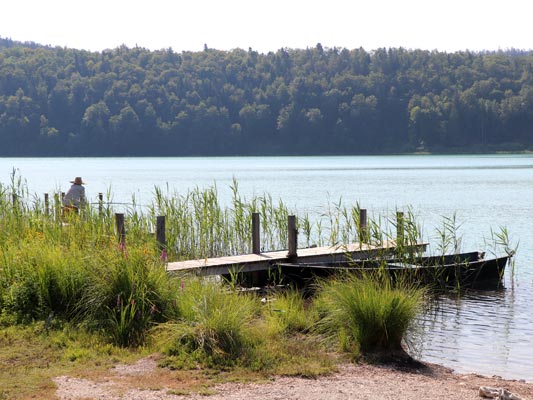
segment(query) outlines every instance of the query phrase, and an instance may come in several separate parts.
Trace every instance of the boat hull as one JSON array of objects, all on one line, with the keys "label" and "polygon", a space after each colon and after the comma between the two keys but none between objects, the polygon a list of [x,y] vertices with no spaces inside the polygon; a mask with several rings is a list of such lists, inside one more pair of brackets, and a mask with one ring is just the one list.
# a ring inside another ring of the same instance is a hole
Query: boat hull
[{"label": "boat hull", "polygon": [[283,263],[278,265],[281,273],[288,281],[298,284],[307,282],[311,279],[345,273],[370,273],[380,275],[385,274],[392,277],[395,281],[403,280],[409,282],[425,284],[439,288],[452,288],[456,289],[469,288],[497,288],[502,286],[502,281],[506,266],[511,256],[507,256],[485,259],[483,253],[473,252],[459,254],[425,257],[418,257],[412,260],[404,261],[395,259],[369,260],[356,260],[349,262],[318,263],[314,264],[306,263]]}]

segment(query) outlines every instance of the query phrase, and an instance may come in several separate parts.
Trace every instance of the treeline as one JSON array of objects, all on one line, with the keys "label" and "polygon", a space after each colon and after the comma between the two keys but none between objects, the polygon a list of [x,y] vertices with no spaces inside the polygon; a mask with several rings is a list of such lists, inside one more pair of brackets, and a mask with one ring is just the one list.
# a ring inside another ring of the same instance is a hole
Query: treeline
[{"label": "treeline", "polygon": [[353,50],[334,48],[282,49],[264,55],[252,50],[219,51],[205,47],[204,51],[176,53],[171,48],[157,51],[125,47],[95,52],[14,42],[0,37],[0,156],[121,155],[183,156],[187,155],[356,154],[394,153],[420,151],[449,152],[533,149],[533,52],[515,51],[446,53],[403,49]]}]

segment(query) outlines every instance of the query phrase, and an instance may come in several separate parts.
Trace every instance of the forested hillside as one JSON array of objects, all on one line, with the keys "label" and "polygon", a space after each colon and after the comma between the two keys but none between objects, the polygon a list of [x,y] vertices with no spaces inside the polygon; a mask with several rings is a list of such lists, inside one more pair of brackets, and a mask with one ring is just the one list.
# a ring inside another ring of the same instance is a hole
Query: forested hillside
[{"label": "forested hillside", "polygon": [[399,49],[380,49],[372,51],[316,47],[307,49],[282,49],[266,54],[242,50],[222,51],[206,48],[202,51],[177,53],[170,49],[157,51],[123,47],[97,53],[0,39],[0,156],[99,155],[169,155],[352,154],[397,153],[421,150],[440,152],[512,150],[533,149],[533,52],[509,51],[479,53],[467,52],[449,53]]}]

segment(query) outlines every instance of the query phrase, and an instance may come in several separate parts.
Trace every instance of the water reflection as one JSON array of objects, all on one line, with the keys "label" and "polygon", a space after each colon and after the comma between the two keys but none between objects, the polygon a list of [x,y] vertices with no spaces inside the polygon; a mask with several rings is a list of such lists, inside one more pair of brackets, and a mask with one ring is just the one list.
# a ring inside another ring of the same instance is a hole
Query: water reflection
[{"label": "water reflection", "polygon": [[515,301],[518,291],[514,289],[501,289],[489,291],[469,291],[461,295],[449,294],[437,296],[418,317],[415,326],[410,333],[408,339],[411,354],[417,358],[446,365],[459,372],[475,372],[491,376],[496,375],[507,378],[533,380],[533,360],[530,356],[533,331],[533,318],[526,305]]}]

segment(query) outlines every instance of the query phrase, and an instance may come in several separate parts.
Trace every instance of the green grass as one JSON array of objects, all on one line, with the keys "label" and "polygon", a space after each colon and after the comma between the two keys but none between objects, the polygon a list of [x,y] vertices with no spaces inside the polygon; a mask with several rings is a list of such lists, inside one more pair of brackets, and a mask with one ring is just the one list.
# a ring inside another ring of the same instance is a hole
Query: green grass
[{"label": "green grass", "polygon": [[275,293],[265,302],[263,309],[270,335],[292,335],[298,333],[306,333],[313,324],[315,316],[311,307],[306,307],[305,301],[300,292],[296,290],[287,290]]},{"label": "green grass", "polygon": [[177,288],[177,281],[169,278],[162,264],[154,260],[154,256],[134,248],[125,252],[114,249],[98,258],[96,268],[98,273],[90,275],[87,280],[87,284],[79,304],[76,317],[89,327],[97,330],[102,329],[109,333],[114,343],[121,346],[139,346],[144,344],[146,334],[152,324],[165,321],[164,315],[171,306],[171,299]]},{"label": "green grass", "polygon": [[252,329],[252,324],[259,313],[260,301],[251,295],[241,294],[223,287],[219,284],[200,280],[190,280],[185,283],[176,297],[174,314],[167,323],[159,327],[160,335],[163,339],[165,353],[180,362],[186,359],[191,359],[209,366],[233,366],[238,363],[246,364],[248,357],[260,340]]},{"label": "green grass", "polygon": [[320,318],[316,326],[317,331],[338,342],[342,350],[353,352],[356,357],[360,352],[393,351],[401,350],[401,342],[407,330],[423,303],[426,289],[402,284],[394,284],[388,279],[381,279],[370,273],[361,275],[344,275],[342,279],[335,279],[322,282],[319,288],[315,305]]},{"label": "green grass", "polygon": [[48,330],[43,322],[12,326],[0,328],[0,399],[26,399],[30,398],[55,399],[55,385],[52,380],[55,377],[67,374],[74,376],[89,370],[93,374],[103,373],[118,361],[127,362],[137,355],[108,344],[107,340],[98,334],[90,333],[67,324],[57,325]]}]

